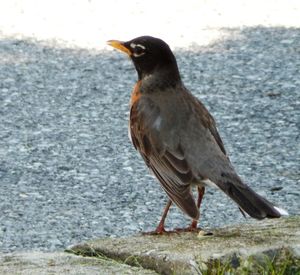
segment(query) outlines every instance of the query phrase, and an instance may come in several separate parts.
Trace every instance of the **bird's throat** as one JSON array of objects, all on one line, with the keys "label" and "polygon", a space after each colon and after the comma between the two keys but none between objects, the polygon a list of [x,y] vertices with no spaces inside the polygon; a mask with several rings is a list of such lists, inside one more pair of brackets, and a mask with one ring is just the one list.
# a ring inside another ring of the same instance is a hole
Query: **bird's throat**
[{"label": "bird's throat", "polygon": [[141,83],[141,91],[145,90],[149,91],[158,90],[170,89],[169,88],[175,87],[181,84],[181,79],[178,70],[173,70],[162,68],[164,69],[156,69],[153,73],[143,74],[139,78],[139,79]]}]

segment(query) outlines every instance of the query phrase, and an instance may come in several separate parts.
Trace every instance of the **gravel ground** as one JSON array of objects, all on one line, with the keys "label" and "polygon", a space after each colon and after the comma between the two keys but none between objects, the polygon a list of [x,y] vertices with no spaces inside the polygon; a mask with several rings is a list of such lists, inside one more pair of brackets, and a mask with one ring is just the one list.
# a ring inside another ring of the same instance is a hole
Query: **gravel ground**
[{"label": "gravel ground", "polygon": [[[121,53],[103,50],[64,47],[54,41],[41,41],[0,34],[0,246],[2,252],[33,249],[53,251],[84,240],[105,236],[123,236],[153,229],[158,222],[166,197],[155,180],[148,172],[143,162],[128,140],[127,133],[129,95],[137,76],[132,65]],[[186,86],[205,103],[216,119],[227,150],[239,174],[257,191],[293,214],[300,214],[300,166],[300,49],[300,29],[277,27],[245,27],[222,29],[224,36],[210,45],[202,46],[196,44],[175,51],[181,73]],[[203,201],[201,223],[202,227],[212,227],[245,222],[239,211],[221,192],[209,188]],[[184,226],[189,222],[178,209],[172,208],[167,223],[169,227]]]}]

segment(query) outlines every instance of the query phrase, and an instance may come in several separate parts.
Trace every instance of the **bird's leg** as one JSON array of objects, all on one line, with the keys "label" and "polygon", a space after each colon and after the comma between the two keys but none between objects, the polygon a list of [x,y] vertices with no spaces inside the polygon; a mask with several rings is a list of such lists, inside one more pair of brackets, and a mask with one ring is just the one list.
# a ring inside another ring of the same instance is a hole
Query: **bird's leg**
[{"label": "bird's leg", "polygon": [[165,206],[163,214],[159,223],[157,227],[154,231],[144,233],[144,234],[149,235],[159,235],[167,232],[164,227],[165,220],[166,218],[171,205],[172,205],[172,201],[169,199],[166,206]]},{"label": "bird's leg", "polygon": [[[200,208],[202,201],[205,191],[205,187],[198,187],[198,193],[197,206],[199,210],[200,213]],[[197,230],[197,226],[198,222],[197,220],[193,220],[190,226],[191,231],[193,231]]]},{"label": "bird's leg", "polygon": [[163,234],[161,233],[166,232],[164,226],[165,220],[167,216],[169,209],[172,204],[172,201],[169,199],[166,206],[165,207],[163,214],[159,223],[155,231],[158,234]]}]

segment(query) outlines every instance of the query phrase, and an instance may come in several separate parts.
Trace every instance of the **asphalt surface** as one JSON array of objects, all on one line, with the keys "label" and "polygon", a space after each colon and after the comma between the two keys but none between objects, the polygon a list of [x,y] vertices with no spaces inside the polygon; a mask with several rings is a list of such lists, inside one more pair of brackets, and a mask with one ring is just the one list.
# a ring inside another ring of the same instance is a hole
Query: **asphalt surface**
[{"label": "asphalt surface", "polygon": [[[39,250],[54,251],[85,240],[105,236],[122,236],[135,234],[155,228],[167,199],[156,180],[148,172],[141,158],[130,143],[127,134],[129,97],[136,78],[136,74],[128,58],[117,52],[63,47],[55,42],[11,38],[0,33],[0,241],[1,251]],[[300,28],[256,28],[226,29],[229,35],[211,45],[203,46],[195,45],[175,51],[182,77],[185,84],[208,108],[217,120],[219,130],[231,159],[242,178],[257,191],[279,206],[288,210],[291,215],[300,213]],[[202,205],[201,226],[205,228],[241,223],[244,219],[236,206],[218,190],[208,189]],[[190,221],[178,210],[173,207],[166,224],[169,228],[186,226]]]}]

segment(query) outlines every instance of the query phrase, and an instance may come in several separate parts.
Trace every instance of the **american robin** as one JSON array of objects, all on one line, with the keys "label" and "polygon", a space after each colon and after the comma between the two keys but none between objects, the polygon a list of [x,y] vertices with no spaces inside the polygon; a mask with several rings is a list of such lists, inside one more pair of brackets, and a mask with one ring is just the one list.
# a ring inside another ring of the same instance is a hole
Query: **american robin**
[{"label": "american robin", "polygon": [[[138,80],[131,95],[129,131],[133,145],[140,153],[146,164],[154,174],[167,194],[169,199],[159,224],[154,232],[159,234],[165,232],[164,223],[169,209],[173,201],[184,213],[193,219],[187,230],[197,230],[197,222],[199,218],[199,210],[206,185],[213,185],[219,188],[237,203],[242,213],[246,212],[250,216],[257,219],[272,218],[278,218],[282,215],[287,215],[286,211],[275,206],[270,202],[255,192],[238,176],[227,155],[221,138],[217,130],[215,120],[202,103],[186,88],[182,82],[175,57],[167,44],[160,39],[148,36],[142,36],[126,42],[111,39],[107,44],[126,53],[133,62],[138,75]],[[198,199],[196,204],[191,190],[194,185],[198,191]]]}]

